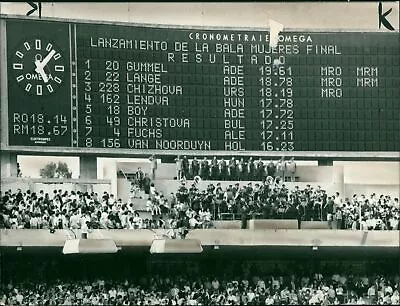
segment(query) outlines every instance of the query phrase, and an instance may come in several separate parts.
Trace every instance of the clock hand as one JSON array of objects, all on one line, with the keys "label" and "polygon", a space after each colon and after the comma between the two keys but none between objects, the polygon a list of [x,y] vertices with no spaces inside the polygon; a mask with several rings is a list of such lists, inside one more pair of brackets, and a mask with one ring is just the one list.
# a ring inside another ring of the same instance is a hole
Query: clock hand
[{"label": "clock hand", "polygon": [[40,74],[44,82],[46,83],[48,82],[48,78],[45,72],[44,71],[43,66],[39,65],[41,64],[39,60],[36,60],[35,63],[36,66],[35,71]]},{"label": "clock hand", "polygon": [[38,63],[37,67],[41,67],[39,68],[43,69],[54,55],[56,52],[55,50],[51,50],[47,56],[42,60],[42,62],[39,61],[39,65]]}]

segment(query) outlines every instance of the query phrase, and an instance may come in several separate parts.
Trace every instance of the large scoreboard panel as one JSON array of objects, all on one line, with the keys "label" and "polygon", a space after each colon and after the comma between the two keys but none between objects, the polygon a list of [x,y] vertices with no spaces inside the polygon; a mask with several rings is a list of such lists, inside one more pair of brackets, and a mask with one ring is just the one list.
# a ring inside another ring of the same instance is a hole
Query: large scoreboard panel
[{"label": "large scoreboard panel", "polygon": [[398,33],[376,32],[326,32],[284,31],[280,33],[277,47],[270,47],[269,31],[179,28],[19,20],[6,20],[8,79],[9,145],[121,149],[228,151],[276,152],[289,151],[339,151],[360,152],[367,151],[400,152],[400,43]]}]

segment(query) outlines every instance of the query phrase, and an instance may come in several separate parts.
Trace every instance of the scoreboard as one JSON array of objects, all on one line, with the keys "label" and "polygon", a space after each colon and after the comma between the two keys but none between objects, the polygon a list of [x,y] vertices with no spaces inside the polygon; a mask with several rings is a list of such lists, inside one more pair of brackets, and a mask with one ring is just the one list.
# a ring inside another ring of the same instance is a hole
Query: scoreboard
[{"label": "scoreboard", "polygon": [[257,152],[308,151],[400,152],[400,42],[398,33],[380,32],[324,32],[285,30],[279,34],[277,46],[270,46],[269,30],[161,27],[8,19],[6,23],[8,95],[8,145],[74,148],[93,148],[145,150],[248,151]]}]

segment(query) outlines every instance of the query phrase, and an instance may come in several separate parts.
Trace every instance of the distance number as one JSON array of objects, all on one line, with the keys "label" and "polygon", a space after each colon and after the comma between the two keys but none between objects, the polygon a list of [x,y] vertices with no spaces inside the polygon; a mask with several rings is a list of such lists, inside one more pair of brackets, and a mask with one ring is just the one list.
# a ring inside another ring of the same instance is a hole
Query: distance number
[{"label": "distance number", "polygon": [[258,80],[261,85],[263,86],[267,86],[269,87],[273,85],[273,86],[286,87],[290,87],[293,85],[293,81],[292,77],[285,77],[280,76],[276,81],[272,82],[272,78],[269,76],[265,76],[267,77],[262,77]]},{"label": "distance number", "polygon": [[16,135],[29,135],[34,136],[38,135],[43,136],[41,135],[50,136],[63,136],[67,133],[68,129],[68,126],[64,125],[57,125],[51,126],[47,128],[43,125],[18,124],[13,124],[13,134]]},{"label": "distance number", "polygon": [[261,75],[267,75],[265,76],[274,75],[284,76],[287,75],[292,75],[292,69],[291,67],[287,67],[281,66],[275,68],[270,66],[261,66],[259,69]]}]

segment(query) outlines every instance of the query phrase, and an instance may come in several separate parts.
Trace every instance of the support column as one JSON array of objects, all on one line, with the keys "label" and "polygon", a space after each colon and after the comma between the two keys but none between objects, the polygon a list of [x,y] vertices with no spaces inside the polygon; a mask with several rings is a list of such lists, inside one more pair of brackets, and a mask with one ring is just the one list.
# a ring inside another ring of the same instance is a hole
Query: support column
[{"label": "support column", "polygon": [[1,177],[17,177],[17,154],[13,152],[3,152],[5,151],[1,152]]},{"label": "support column", "polygon": [[344,180],[344,166],[342,165],[336,165],[333,167],[333,171],[332,180],[333,186],[336,190],[336,192],[339,192],[343,200],[346,198],[345,191],[344,185],[345,187]]},{"label": "support column", "polygon": [[94,156],[80,156],[80,174],[79,178],[82,179],[97,179],[97,158]]}]

